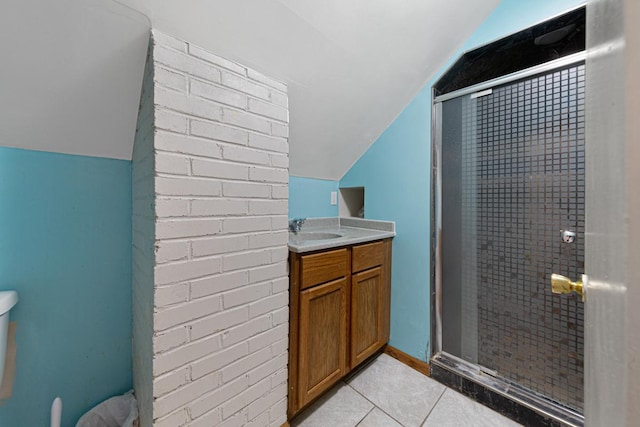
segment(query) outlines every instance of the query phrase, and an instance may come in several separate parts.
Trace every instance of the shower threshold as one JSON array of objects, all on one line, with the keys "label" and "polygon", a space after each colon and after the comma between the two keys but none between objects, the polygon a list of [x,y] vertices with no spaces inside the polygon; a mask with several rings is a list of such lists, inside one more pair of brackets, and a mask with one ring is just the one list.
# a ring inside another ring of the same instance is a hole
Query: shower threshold
[{"label": "shower threshold", "polygon": [[444,384],[515,421],[527,426],[561,426],[584,427],[584,418],[582,414],[539,395],[525,388],[494,375],[481,367],[468,362],[444,352],[439,352],[431,358],[431,377]]}]

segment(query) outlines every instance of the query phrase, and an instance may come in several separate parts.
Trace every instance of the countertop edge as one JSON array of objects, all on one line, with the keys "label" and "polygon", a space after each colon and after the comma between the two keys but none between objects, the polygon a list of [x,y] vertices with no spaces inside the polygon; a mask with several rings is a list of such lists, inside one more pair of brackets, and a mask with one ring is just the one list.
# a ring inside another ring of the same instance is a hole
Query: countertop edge
[{"label": "countertop edge", "polygon": [[289,243],[288,246],[290,252],[299,253],[311,252],[319,250],[335,248],[378,240],[395,237],[396,235],[395,231],[387,231],[371,230],[372,234],[368,235],[342,239],[320,241],[316,244],[300,246]]}]

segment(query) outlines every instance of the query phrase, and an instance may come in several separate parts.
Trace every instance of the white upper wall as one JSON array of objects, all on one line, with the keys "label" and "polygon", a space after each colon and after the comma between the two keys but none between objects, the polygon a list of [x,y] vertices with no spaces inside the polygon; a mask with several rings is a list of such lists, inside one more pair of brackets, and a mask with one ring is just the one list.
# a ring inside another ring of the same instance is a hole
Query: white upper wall
[{"label": "white upper wall", "polygon": [[[349,169],[410,101],[428,80],[498,4],[500,0],[408,0],[391,2],[386,0],[194,0],[187,2],[168,0],[121,0],[150,18],[155,28],[201,46],[219,55],[242,63],[288,84],[290,117],[290,171],[292,175],[338,180]],[[4,58],[0,73],[0,145],[117,158],[130,159],[146,48],[146,33],[149,27],[142,16],[109,0],[11,0],[0,17]]]},{"label": "white upper wall", "polygon": [[131,159],[141,87],[149,35],[150,24],[144,16],[110,0],[11,0],[3,2],[0,14],[0,146],[123,159]]}]

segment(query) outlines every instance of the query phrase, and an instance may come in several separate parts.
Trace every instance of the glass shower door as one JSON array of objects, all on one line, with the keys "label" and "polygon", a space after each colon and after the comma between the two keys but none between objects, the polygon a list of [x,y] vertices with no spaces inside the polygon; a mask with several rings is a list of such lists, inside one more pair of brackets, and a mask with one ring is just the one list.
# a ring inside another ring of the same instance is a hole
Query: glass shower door
[{"label": "glass shower door", "polygon": [[442,102],[441,146],[442,220],[441,256],[442,262],[442,350],[479,367],[483,373],[517,385],[578,412],[583,411],[584,307],[579,295],[552,295],[549,276],[554,273],[578,279],[584,270],[584,224],[585,186],[584,132],[585,128],[584,65],[578,65],[496,87],[490,90]]}]

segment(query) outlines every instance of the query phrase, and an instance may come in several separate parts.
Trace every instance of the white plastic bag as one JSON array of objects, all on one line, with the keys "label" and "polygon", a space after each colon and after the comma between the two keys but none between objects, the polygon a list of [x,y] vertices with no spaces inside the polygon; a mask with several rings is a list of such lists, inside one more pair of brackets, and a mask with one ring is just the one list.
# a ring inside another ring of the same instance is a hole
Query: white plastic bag
[{"label": "white plastic bag", "polygon": [[123,395],[110,398],[94,407],[80,418],[75,427],[133,427],[137,425],[138,413],[137,403],[132,390]]}]

